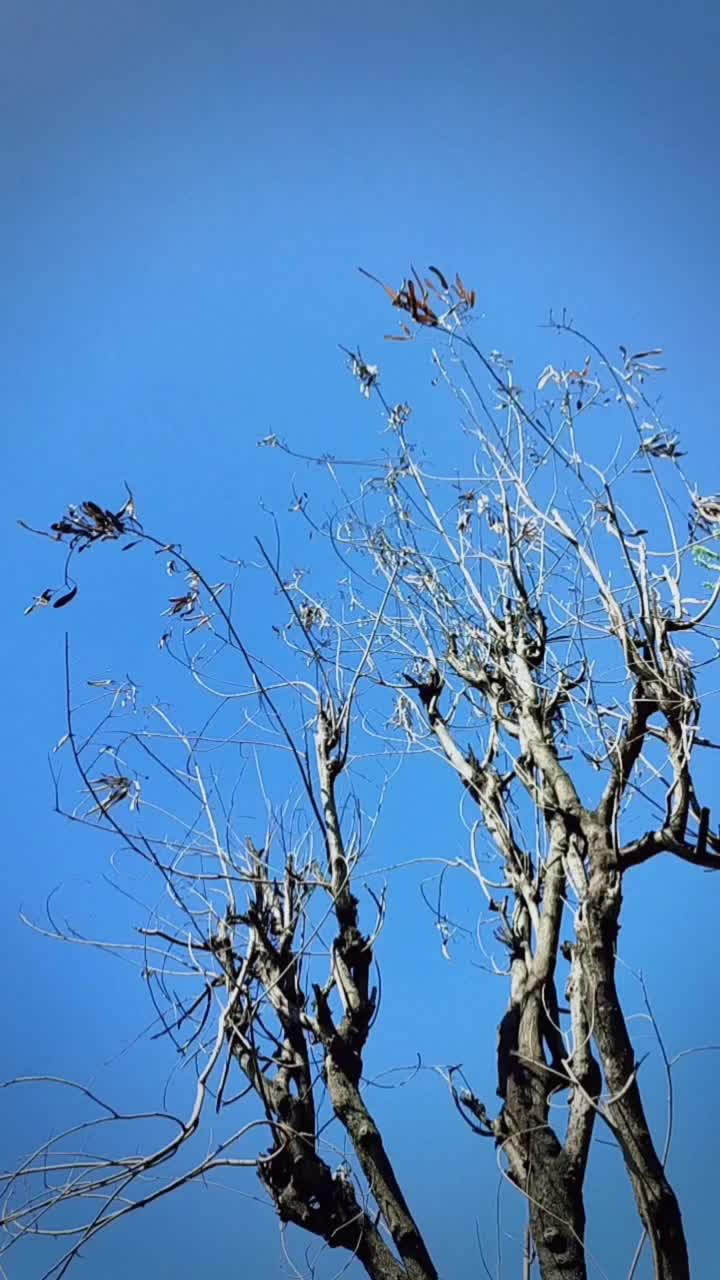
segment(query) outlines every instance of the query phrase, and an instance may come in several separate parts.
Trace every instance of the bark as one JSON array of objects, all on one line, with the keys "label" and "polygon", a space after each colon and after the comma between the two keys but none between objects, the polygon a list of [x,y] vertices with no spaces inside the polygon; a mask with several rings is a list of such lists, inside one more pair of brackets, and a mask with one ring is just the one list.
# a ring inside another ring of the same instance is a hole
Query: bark
[{"label": "bark", "polygon": [[[545,1122],[537,1125],[524,1144],[526,1171],[524,1182],[518,1184],[528,1199],[531,1229],[543,1280],[587,1280],[584,1239],[585,1217],[581,1179],[553,1131]],[[519,1105],[516,1097],[505,1112],[504,1123],[519,1136],[530,1120],[533,1106]]]},{"label": "bark", "polygon": [[647,1231],[653,1252],[656,1280],[689,1280],[690,1273],[687,1247],[680,1208],[652,1139],[637,1081],[637,1065],[615,983],[615,958],[619,916],[622,898],[620,873],[607,865],[609,854],[605,866],[599,866],[592,875],[578,928],[578,952],[591,1004],[589,1014],[610,1097],[608,1111],[619,1141],[642,1221]]},{"label": "bark", "polygon": [[275,1158],[260,1168],[260,1176],[274,1203],[281,1221],[290,1222],[323,1239],[329,1247],[346,1249],[358,1258],[371,1280],[408,1280],[408,1272],[395,1256],[381,1235],[376,1224],[360,1206],[351,1183],[339,1174],[334,1174],[314,1150],[310,1142],[291,1137],[284,1147],[279,1148]]},{"label": "bark", "polygon": [[326,1078],[333,1109],[349,1135],[373,1196],[380,1209],[391,1236],[404,1265],[404,1274],[408,1280],[437,1280],[437,1273],[421,1234],[407,1204],[384,1146],[381,1135],[350,1073],[334,1059],[332,1049],[326,1063]]},{"label": "bark", "polygon": [[584,1243],[585,1217],[581,1182],[577,1179],[566,1154],[552,1131],[546,1128],[533,1137],[530,1146],[531,1169],[528,1184],[531,1230],[537,1253],[543,1280],[587,1280]]},{"label": "bark", "polygon": [[[542,1004],[536,997],[528,1001],[520,1017],[505,1019],[499,1058],[499,1092],[505,1089],[505,1103],[498,1126],[498,1135],[509,1161],[511,1178],[528,1199],[531,1230],[543,1280],[587,1280],[584,1245],[585,1215],[583,1192],[586,1150],[581,1149],[573,1155],[563,1146],[549,1123],[549,1092],[552,1087],[552,1076],[542,1065]],[[509,1046],[513,1023],[517,1026],[516,1049]],[[509,1049],[510,1057],[502,1060]]]}]

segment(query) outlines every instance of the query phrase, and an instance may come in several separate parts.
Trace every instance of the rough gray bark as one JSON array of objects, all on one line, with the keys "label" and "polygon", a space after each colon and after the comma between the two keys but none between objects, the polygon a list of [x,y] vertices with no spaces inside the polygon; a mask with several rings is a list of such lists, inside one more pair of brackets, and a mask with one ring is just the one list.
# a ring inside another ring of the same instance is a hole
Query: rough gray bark
[{"label": "rough gray bark", "polygon": [[548,1108],[548,1077],[542,1072],[524,1065],[531,1058],[537,1061],[541,1058],[540,1023],[536,1007],[528,1006],[521,1020],[515,1063],[509,1070],[504,1106],[498,1124],[498,1136],[510,1155],[511,1175],[519,1189],[527,1196],[532,1235],[544,1280],[586,1280],[585,1243],[585,1212],[583,1195],[584,1161],[581,1154],[574,1158],[560,1141],[550,1124]]},{"label": "rough gray bark", "polygon": [[689,1280],[690,1272],[687,1246],[679,1204],[667,1177],[650,1132],[637,1079],[637,1066],[615,982],[615,952],[621,903],[621,879],[616,869],[600,870],[591,878],[578,932],[578,952],[588,990],[593,994],[594,1034],[610,1096],[607,1111],[621,1148],[641,1219],[647,1231],[653,1253],[656,1280]]}]

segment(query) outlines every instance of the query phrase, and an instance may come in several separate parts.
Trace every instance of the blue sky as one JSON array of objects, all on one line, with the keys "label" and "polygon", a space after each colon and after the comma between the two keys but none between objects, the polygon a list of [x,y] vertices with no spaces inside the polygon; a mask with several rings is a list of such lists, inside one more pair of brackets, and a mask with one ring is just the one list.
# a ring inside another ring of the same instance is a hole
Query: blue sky
[{"label": "blue sky", "polygon": [[[150,1019],[142,988],[134,977],[96,953],[53,946],[17,924],[18,905],[39,917],[47,892],[62,881],[100,930],[121,923],[100,882],[109,855],[54,816],[46,753],[63,731],[62,619],[70,629],[74,664],[83,677],[130,671],[161,696],[168,678],[146,621],[157,600],[126,563],[86,563],[87,581],[71,612],[22,618],[30,596],[59,576],[52,547],[17,530],[15,518],[46,524],[71,500],[120,501],[128,479],[147,522],[207,563],[220,553],[247,557],[265,505],[286,505],[290,472],[255,443],[274,430],[302,451],[371,452],[380,424],[356,393],[336,344],[357,345],[419,409],[431,374],[418,353],[381,341],[393,322],[381,294],[356,273],[359,264],[397,282],[411,262],[458,270],[479,292],[480,342],[511,352],[533,374],[554,355],[553,338],[541,328],[550,307],[566,307],[603,345],[664,346],[669,367],[664,403],[706,491],[719,487],[713,378],[719,275],[716,245],[719,11],[710,5],[485,4],[255,4],[32,0],[0,9],[3,288],[1,394],[6,573],[5,886],[2,897],[7,1037],[1,1075],[33,1071],[93,1077]],[[474,1218],[493,1254],[496,1176],[492,1154],[461,1131],[434,1081],[422,1077],[412,1088],[377,1097],[398,1164],[447,1280],[475,1269]],[[628,899],[627,960],[646,969],[664,1030],[674,1050],[713,1039],[715,1006],[703,987],[716,921],[715,882],[674,867],[650,870]],[[259,1275],[282,1275],[277,1233],[249,1175],[228,1192],[195,1191],[139,1217],[93,1248],[83,1272],[115,1280],[140,1258],[164,1259],[162,1275],[187,1274],[225,1259],[229,1232],[241,1237]],[[678,1076],[679,1125],[673,1169],[685,1206],[697,1276],[711,1274],[712,1170],[698,1170],[698,1142],[709,1161],[718,1133],[715,1063],[694,1058]],[[490,1063],[503,990],[439,958],[414,882],[399,896],[417,933],[417,962],[456,1026],[452,1052]],[[424,1020],[387,946],[385,1007],[376,1061],[389,1066],[422,1050],[439,1062],[445,1047]],[[611,1194],[613,1157],[600,1152],[592,1176],[599,1223],[594,1241],[607,1275],[623,1274],[636,1234],[631,1207]],[[141,1044],[105,1071],[110,1085],[145,1099],[162,1084],[168,1063],[161,1046]],[[27,1093],[9,1105],[9,1142],[22,1148],[27,1133],[65,1119],[57,1098],[39,1118]],[[667,935],[659,932],[646,903],[673,900],[673,954],[685,981],[671,985]],[[428,1115],[447,1202],[436,1198],[435,1166],[417,1146],[416,1114]],[[38,1274],[30,1255],[9,1272],[17,1280]],[[655,1110],[662,1115],[662,1079],[650,1064]],[[442,430],[442,414],[428,401],[427,432]],[[305,489],[314,477],[299,465],[295,479]]]}]

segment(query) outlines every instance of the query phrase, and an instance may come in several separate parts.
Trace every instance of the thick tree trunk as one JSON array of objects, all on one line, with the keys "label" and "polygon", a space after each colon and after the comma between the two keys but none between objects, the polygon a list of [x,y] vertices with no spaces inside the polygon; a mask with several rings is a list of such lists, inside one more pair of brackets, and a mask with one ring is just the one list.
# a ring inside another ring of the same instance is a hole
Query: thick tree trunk
[{"label": "thick tree trunk", "polygon": [[544,1065],[542,1026],[546,1017],[540,991],[536,990],[519,1006],[512,1007],[501,1024],[498,1054],[498,1093],[505,1099],[498,1136],[509,1162],[510,1176],[528,1200],[531,1232],[543,1280],[586,1280],[585,1244],[585,1215],[583,1189],[587,1142],[577,1143],[569,1149],[563,1146],[550,1124],[549,1092],[558,1079],[553,1070]]},{"label": "thick tree trunk", "polygon": [[690,1280],[688,1252],[680,1208],[652,1139],[636,1077],[637,1064],[615,984],[615,956],[621,898],[621,876],[615,869],[604,868],[593,873],[578,930],[580,960],[592,1004],[591,1023],[610,1096],[608,1110],[619,1141],[642,1221],[647,1231],[654,1257],[655,1280]]},{"label": "thick tree trunk", "polygon": [[503,1124],[509,1133],[505,1144],[513,1179],[528,1199],[531,1231],[543,1280],[587,1280],[584,1237],[585,1219],[582,1178],[547,1121],[547,1104],[537,1094],[539,1081],[529,1081],[525,1072],[520,1072],[508,1086],[508,1099],[503,1112]]},{"label": "thick tree trunk", "polygon": [[529,1180],[530,1214],[531,1231],[538,1257],[542,1280],[587,1280],[584,1242],[585,1220],[582,1193],[562,1151],[555,1153],[547,1148],[559,1145],[551,1133],[549,1142],[542,1135],[533,1142],[531,1159],[538,1162],[538,1168]]}]

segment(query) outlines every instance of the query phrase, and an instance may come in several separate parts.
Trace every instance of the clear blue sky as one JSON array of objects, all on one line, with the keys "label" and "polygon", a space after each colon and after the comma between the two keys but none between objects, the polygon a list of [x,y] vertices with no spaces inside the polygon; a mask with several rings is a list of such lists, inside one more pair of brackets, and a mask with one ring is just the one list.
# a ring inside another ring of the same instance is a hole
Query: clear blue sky
[{"label": "clear blue sky", "polygon": [[[39,916],[47,891],[64,881],[66,913],[75,894],[84,920],[111,934],[117,908],[99,883],[108,855],[53,815],[46,750],[63,733],[62,615],[21,616],[31,595],[59,577],[53,548],[18,531],[15,517],[46,524],[71,500],[119,501],[123,478],[130,482],[147,523],[184,543],[206,565],[218,553],[247,556],[262,500],[285,504],[288,474],[254,443],[273,430],[304,450],[365,451],[376,427],[342,366],[338,341],[382,362],[401,396],[420,402],[428,377],[415,357],[381,341],[392,322],[381,295],[355,273],[358,264],[398,281],[411,261],[459,271],[478,290],[484,344],[512,352],[534,373],[552,354],[541,322],[563,304],[602,344],[663,345],[667,354],[666,405],[707,491],[720,486],[714,383],[719,285],[717,144],[720,13],[715,5],[519,3],[268,4],[153,0],[27,0],[0,8],[0,102],[3,274],[1,394],[6,582],[4,886],[0,905],[5,953],[3,1075],[34,1071],[92,1077],[150,1021],[143,987],[133,975],[95,953],[56,947],[20,928],[18,905]],[[496,1179],[492,1152],[464,1134],[438,1086],[421,1078],[413,1088],[377,1097],[400,1173],[446,1280],[478,1273],[474,1218],[492,1254]],[[714,970],[718,885],[673,867],[651,872],[629,896],[625,958],[645,969],[672,1049],[716,1039],[717,1011],[703,986]],[[93,1247],[78,1274],[184,1276],[226,1266],[230,1235],[250,1254],[249,1275],[282,1274],[273,1215],[237,1192],[256,1193],[250,1173],[229,1192],[195,1191],[139,1217]],[[505,994],[475,972],[442,963],[414,885],[403,891],[428,992],[451,1011],[454,1029],[444,1041],[405,1000],[412,989],[385,956],[386,999],[375,1058],[387,1067],[422,1050],[430,1062],[463,1058],[481,1075],[492,1066],[495,1022]],[[150,603],[125,565],[105,573],[87,564],[91,585],[67,614],[76,666],[85,675],[130,671],[162,695],[164,674],[144,623]],[[699,1280],[715,1273],[717,1060],[691,1060],[678,1077],[679,1128],[673,1162]],[[613,1196],[614,1156],[600,1152],[592,1176],[598,1221],[590,1242],[609,1277],[624,1274],[637,1229],[626,1196]],[[110,1088],[147,1100],[156,1095],[168,1062],[160,1047],[141,1044],[104,1072]],[[62,1108],[38,1118],[28,1093],[2,1097],[8,1148],[63,1119]],[[645,904],[673,895],[671,947]],[[417,1109],[431,1126],[432,1151],[418,1149]],[[38,1275],[32,1255],[10,1266],[12,1280]],[[662,1082],[650,1064],[658,1118],[662,1116]]]}]

